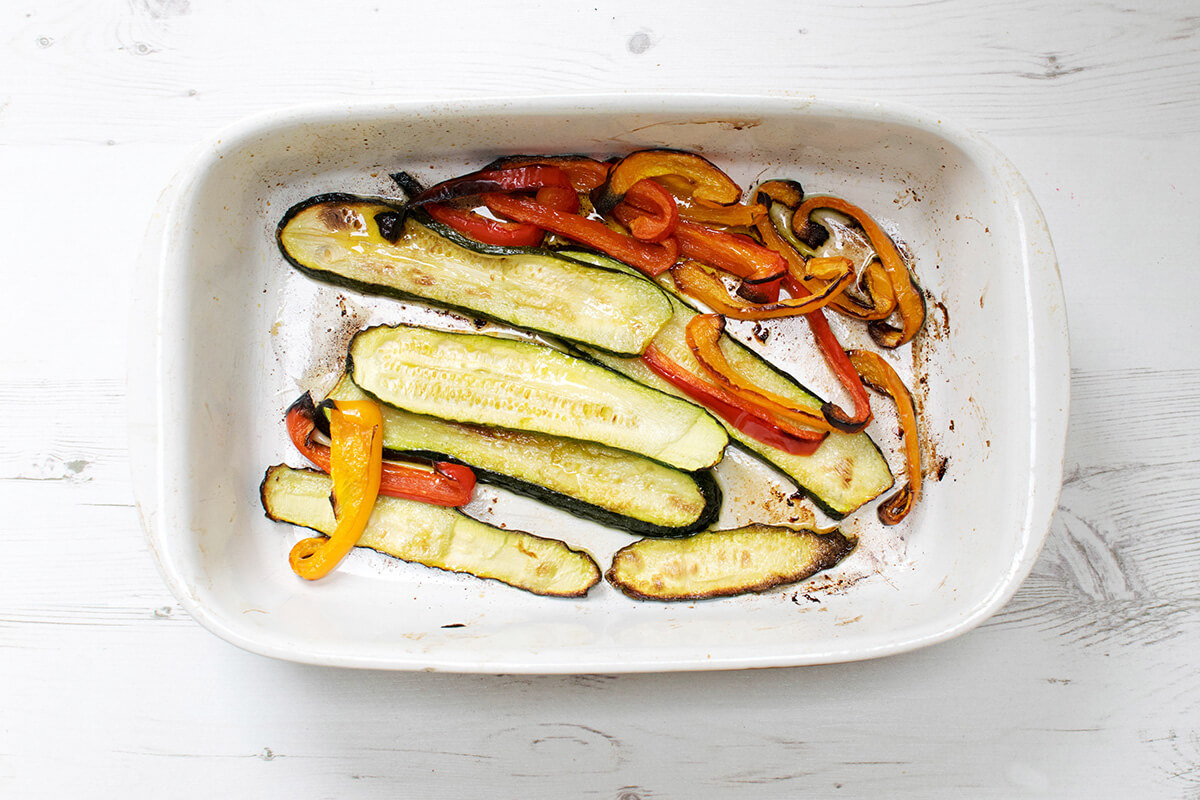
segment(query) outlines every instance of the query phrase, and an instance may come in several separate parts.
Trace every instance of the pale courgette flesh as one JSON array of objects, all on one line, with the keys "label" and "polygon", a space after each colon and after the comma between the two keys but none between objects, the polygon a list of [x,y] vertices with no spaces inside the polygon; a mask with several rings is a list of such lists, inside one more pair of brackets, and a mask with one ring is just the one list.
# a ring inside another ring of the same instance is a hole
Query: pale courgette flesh
[{"label": "pale courgette flesh", "polygon": [[638,454],[687,471],[709,468],[721,460],[728,437],[723,427],[703,408],[642,385],[596,363],[541,344],[480,334],[442,332],[413,326],[373,327],[354,336],[349,349],[348,370],[355,384],[380,401],[403,410],[466,423],[541,433],[593,442]]},{"label": "pale courgette flesh", "polygon": [[[668,300],[661,288],[617,269],[598,269],[547,250],[468,248],[464,239],[418,213],[401,216],[403,207],[384,200],[341,194],[316,195],[290,209],[279,224],[276,237],[282,254],[294,267],[316,279],[370,293],[425,301],[617,353],[638,354],[672,314]],[[382,234],[377,217],[402,227],[394,243]]]},{"label": "pale courgette flesh", "polygon": [[[478,480],[530,497],[583,518],[641,535],[662,537],[683,536],[704,529],[717,519],[722,493],[709,471],[684,472],[632,453],[576,439],[455,422],[405,411],[381,404],[385,456],[393,458],[416,456],[465,464],[473,469]],[[333,400],[361,400],[367,395],[345,375],[327,397]]]},{"label": "pale courgette flesh", "polygon": [[810,530],[752,523],[747,527],[731,530],[702,532],[686,538],[666,540],[642,539],[617,551],[605,578],[616,588],[634,599],[670,600],[693,600],[764,591],[777,586],[798,582],[835,566],[853,550],[855,543],[837,531],[818,533]]},{"label": "pale courgette flesh", "polygon": [[[503,530],[478,521],[452,509],[380,495],[358,544],[405,561],[494,580],[540,595],[571,597],[583,596],[600,579],[600,570],[591,556],[560,541],[513,530]],[[278,465],[268,468],[260,488],[262,503],[268,518],[312,529],[329,536],[337,525],[329,498],[333,481],[327,474]]]}]

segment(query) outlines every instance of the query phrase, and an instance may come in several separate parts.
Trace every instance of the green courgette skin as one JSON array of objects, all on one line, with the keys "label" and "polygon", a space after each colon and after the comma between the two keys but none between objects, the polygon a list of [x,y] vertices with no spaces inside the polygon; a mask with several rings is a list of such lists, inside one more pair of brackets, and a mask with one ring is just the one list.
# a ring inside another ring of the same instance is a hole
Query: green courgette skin
[{"label": "green courgette skin", "polygon": [[[705,502],[702,512],[692,523],[684,526],[665,526],[646,520],[622,514],[535,483],[492,470],[485,469],[453,455],[425,449],[396,450],[384,448],[384,459],[401,461],[415,458],[459,464],[471,468],[478,482],[490,484],[543,503],[581,518],[638,535],[656,538],[677,538],[687,536],[706,529],[714,523],[719,515],[723,498],[722,491],[712,472],[707,470],[684,473],[692,479]],[[325,435],[329,435],[328,411],[315,416],[317,428]]]},{"label": "green courgette skin", "polygon": [[487,483],[533,499],[581,518],[634,534],[654,538],[678,538],[685,537],[706,529],[716,521],[721,510],[722,491],[711,471],[705,470],[687,473],[695,482],[705,501],[704,510],[694,523],[686,526],[669,527],[619,514],[573,497],[555,491],[540,485],[476,467],[448,456],[428,451],[413,451],[407,454],[395,453],[388,458],[398,458],[406,455],[463,464],[472,468],[479,482]]},{"label": "green courgette skin", "polygon": [[[294,205],[286,211],[276,228],[276,244],[285,261],[298,271],[314,280],[367,294],[439,306],[472,319],[487,320],[520,327],[564,340],[575,341],[618,355],[636,355],[670,315],[668,299],[661,288],[647,282],[632,281],[623,270],[601,268],[613,276],[600,285],[611,286],[610,298],[626,316],[619,319],[604,319],[590,337],[579,325],[569,325],[566,321],[549,318],[543,310],[535,310],[518,301],[498,302],[476,295],[474,304],[462,305],[445,296],[430,296],[388,284],[354,277],[307,263],[290,251],[285,241],[285,233],[296,216],[315,206],[334,203],[380,206],[393,212],[400,218],[396,225],[405,226],[408,220],[449,243],[483,257],[535,257],[561,263],[568,277],[576,270],[595,271],[594,266],[549,249],[500,247],[482,244],[432,219],[421,209],[408,210],[402,202],[392,199],[333,192],[313,196]],[[560,308],[572,307],[576,298],[562,297]],[[532,313],[541,323],[532,325],[529,320]],[[472,293],[467,291],[457,297],[470,297]],[[633,316],[633,303],[639,303]]]}]

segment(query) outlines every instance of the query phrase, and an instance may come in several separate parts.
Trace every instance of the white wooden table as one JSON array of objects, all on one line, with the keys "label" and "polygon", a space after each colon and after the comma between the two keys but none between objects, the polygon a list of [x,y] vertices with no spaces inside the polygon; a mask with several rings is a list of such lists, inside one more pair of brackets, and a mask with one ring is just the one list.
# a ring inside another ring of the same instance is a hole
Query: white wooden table
[{"label": "white wooden table", "polygon": [[[229,0],[118,0],[9,3],[0,4],[0,211],[3,221],[0,420],[0,797],[598,797],[609,798],[784,797],[1200,797],[1200,399],[1197,293],[1200,245],[1200,7],[1188,1],[1119,5],[1071,2],[935,2],[537,3],[233,2]],[[684,675],[529,677],[371,673],[298,666],[241,652],[198,627],[165,590],[143,536],[128,477],[125,371],[132,270],[156,196],[191,148],[221,126],[255,112],[307,101],[437,98],[644,89],[815,93],[913,103],[981,132],[1015,161],[1044,207],[1059,256],[1072,335],[1072,411],[1062,497],[1042,558],[1014,600],[982,628],[944,645],[879,661],[828,667]]]}]

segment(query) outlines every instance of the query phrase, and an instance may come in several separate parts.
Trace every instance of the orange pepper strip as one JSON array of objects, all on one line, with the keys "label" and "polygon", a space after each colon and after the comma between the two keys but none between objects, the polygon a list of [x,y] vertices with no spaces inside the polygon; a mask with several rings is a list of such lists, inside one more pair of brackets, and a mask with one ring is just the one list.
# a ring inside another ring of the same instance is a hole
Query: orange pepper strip
[{"label": "orange pepper strip", "polygon": [[[449,507],[458,507],[470,502],[476,481],[475,474],[469,467],[451,462],[435,462],[432,471],[413,464],[383,461],[379,494]],[[286,425],[290,438],[298,451],[321,470],[328,473],[331,466],[331,449],[318,443],[312,438],[316,428],[316,408],[310,396],[306,393],[286,411]]]},{"label": "orange pepper strip", "polygon": [[652,342],[642,354],[641,360],[649,369],[679,390],[693,401],[705,407],[733,427],[752,438],[789,454],[806,456],[814,454],[828,433],[803,430],[797,435],[783,430],[778,419],[760,407],[746,402],[727,390],[699,377],[667,357]]},{"label": "orange pepper strip", "polygon": [[826,208],[843,213],[858,222],[874,248],[889,280],[902,321],[902,327],[898,329],[881,320],[873,321],[868,329],[874,341],[882,347],[894,348],[909,342],[922,327],[925,316],[925,304],[923,296],[890,238],[864,210],[840,198],[824,196],[808,198],[798,207],[792,218],[793,231],[805,224],[814,210]]},{"label": "orange pepper strip", "polygon": [[332,571],[356,544],[368,522],[378,494],[382,471],[382,417],[378,406],[372,400],[358,401],[337,401],[331,414],[331,474],[334,486],[333,497],[337,525],[332,536],[307,538],[297,543],[289,553],[289,561],[296,574],[308,580],[317,580]]},{"label": "orange pepper strip", "polygon": [[[829,307],[845,315],[864,321],[884,320],[894,312],[896,303],[890,280],[877,259],[872,259],[863,269],[859,284],[872,302],[872,306],[867,306],[849,294],[844,292],[830,302]],[[766,218],[759,220],[755,226],[764,244],[769,248],[783,255],[790,268],[799,267],[799,273],[803,274],[804,256],[798,252],[793,244],[785,239],[775,227],[775,222],[770,215]],[[824,288],[824,283],[806,275],[802,279],[807,292],[818,293]],[[772,180],[771,184],[781,184],[786,182]],[[797,291],[789,290],[793,297],[798,296]]]},{"label": "orange pepper strip", "polygon": [[892,367],[877,354],[868,351],[850,350],[847,355],[866,383],[875,390],[890,397],[896,404],[904,442],[906,471],[909,481],[893,495],[882,502],[877,511],[880,521],[887,525],[894,525],[901,521],[912,509],[920,497],[922,479],[916,410],[912,395]]},{"label": "orange pepper strip", "polygon": [[653,180],[665,187],[675,198],[680,218],[696,223],[734,227],[751,227],[768,213],[767,207],[760,203],[748,203],[715,207],[697,202],[693,197],[693,190],[691,184],[677,176],[666,175]]},{"label": "orange pepper strip", "polygon": [[837,277],[829,282],[821,294],[795,297],[762,304],[750,303],[732,296],[718,277],[694,262],[684,261],[672,267],[671,273],[679,289],[686,295],[698,300],[715,311],[735,319],[758,320],[797,316],[819,310],[854,282],[853,264],[849,260],[840,256],[824,259],[812,259],[809,263],[813,268],[838,272]]},{"label": "orange pepper strip", "polygon": [[[745,403],[762,408],[768,412],[817,431],[830,432],[832,428],[826,419],[821,415],[795,405],[786,398],[756,386],[740,374],[727,360],[719,345],[720,337],[725,327],[725,320],[715,313],[695,316],[687,325],[685,335],[689,347],[700,364],[710,376]],[[815,438],[811,431],[799,430],[781,421],[779,427],[787,433],[804,437]]]},{"label": "orange pepper strip", "polygon": [[693,153],[663,149],[636,151],[622,159],[611,169],[606,182],[593,193],[593,201],[598,211],[607,214],[621,201],[632,186],[642,179],[673,175],[685,180],[692,188],[691,196],[699,203],[726,206],[737,203],[741,197],[741,188],[725,173],[706,159]]}]

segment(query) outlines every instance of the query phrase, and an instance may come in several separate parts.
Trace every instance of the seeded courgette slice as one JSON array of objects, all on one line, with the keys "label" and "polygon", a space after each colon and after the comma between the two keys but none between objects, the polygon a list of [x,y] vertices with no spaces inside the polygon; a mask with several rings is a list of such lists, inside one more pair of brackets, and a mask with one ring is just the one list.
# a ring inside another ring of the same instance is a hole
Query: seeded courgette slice
[{"label": "seeded courgette slice", "polygon": [[[503,530],[478,521],[452,509],[380,495],[358,545],[410,562],[498,581],[540,595],[571,597],[583,596],[600,579],[600,570],[591,556],[560,541],[513,530]],[[268,518],[306,527],[328,536],[337,525],[330,501],[333,481],[327,474],[278,465],[268,468],[259,491]]]},{"label": "seeded courgette slice", "polygon": [[[474,469],[477,479],[530,497],[583,518],[641,535],[661,537],[683,536],[704,529],[717,519],[722,493],[709,471],[685,472],[629,452],[575,439],[449,421],[381,405],[385,454],[389,457],[417,456],[465,464]],[[361,400],[368,396],[345,375],[328,395],[332,400]]]},{"label": "seeded courgette slice", "polygon": [[[622,271],[586,265],[548,250],[469,247],[466,239],[418,212],[401,217],[402,207],[383,200],[344,194],[316,195],[288,210],[277,228],[280,251],[295,268],[321,281],[345,286],[362,292],[425,301],[617,353],[638,355],[671,315],[670,303],[661,288]],[[381,233],[379,219],[403,226],[394,243]]]},{"label": "seeded courgette slice", "polygon": [[618,550],[605,577],[616,588],[634,599],[670,600],[693,600],[764,591],[777,586],[798,582],[835,566],[854,549],[855,543],[837,531],[818,533],[811,530],[759,524],[753,524],[739,529],[702,532],[686,538],[666,540],[643,539]]},{"label": "seeded courgette slice", "polygon": [[[766,462],[787,477],[826,514],[835,519],[841,519],[889,489],[894,484],[894,478],[879,448],[866,433],[850,434],[834,430],[812,456],[790,454],[754,439],[722,421],[735,444]],[[728,361],[755,384],[820,413],[823,401],[798,382],[728,335],[722,334],[720,345]],[[672,297],[673,316],[652,341],[660,352],[693,374],[704,375],[703,370],[686,343],[686,324],[698,313],[678,298]],[[645,385],[682,397],[682,393],[650,369],[639,358],[622,358],[584,347],[583,353]],[[573,251],[573,257],[607,263],[612,261],[602,256]]]},{"label": "seeded courgette slice", "polygon": [[721,460],[728,437],[723,427],[701,407],[640,384],[600,365],[544,345],[481,334],[443,332],[412,326],[370,328],[356,335],[349,346],[348,371],[355,384],[380,401],[403,410],[461,422],[535,432],[593,442],[639,454],[685,471],[709,468]]}]

